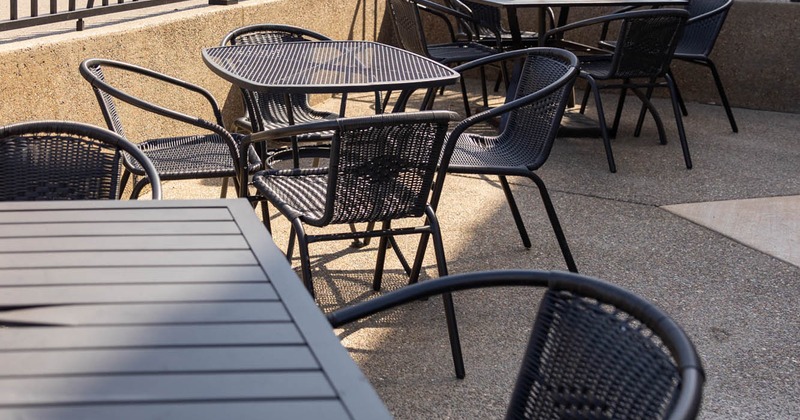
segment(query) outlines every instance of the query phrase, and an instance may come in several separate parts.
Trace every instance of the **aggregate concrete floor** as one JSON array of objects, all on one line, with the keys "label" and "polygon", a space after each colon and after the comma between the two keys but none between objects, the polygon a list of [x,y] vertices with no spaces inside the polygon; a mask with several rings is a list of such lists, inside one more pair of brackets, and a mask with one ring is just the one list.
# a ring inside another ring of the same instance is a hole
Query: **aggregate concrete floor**
[{"label": "aggregate concrete floor", "polygon": [[[656,99],[667,129],[669,145],[658,145],[652,120],[638,139],[631,136],[636,112],[629,106],[613,146],[619,172],[610,174],[599,138],[558,138],[548,161],[538,172],[549,190],[580,272],[616,283],[652,301],[672,316],[689,333],[703,360],[707,375],[701,419],[751,418],[776,419],[800,418],[800,267],[795,259],[773,256],[797,251],[800,212],[796,196],[800,195],[800,119],[797,115],[734,109],[741,132],[732,134],[720,106],[689,103],[689,116],[684,118],[695,169],[685,169],[669,103]],[[419,302],[335,331],[397,419],[496,418],[503,417],[540,294],[526,289],[459,292],[455,297],[468,377],[459,381],[453,374],[441,303],[437,298]],[[449,176],[439,210],[450,273],[507,268],[562,270],[566,269],[534,185],[525,180],[513,180],[513,188],[534,245],[530,250],[522,247],[497,179],[474,176]],[[325,312],[375,296],[370,286],[377,244],[354,250],[346,241],[315,245],[311,248],[314,280],[320,306]],[[212,198],[219,195],[218,181],[174,182],[165,184],[165,198]],[[389,254],[383,292],[404,286],[406,279],[396,258]],[[284,248],[289,224],[273,213],[274,238]],[[351,115],[370,111],[371,98],[350,98]],[[780,252],[750,242],[747,232],[761,232],[761,241],[783,244]],[[436,106],[464,112],[450,90]],[[737,212],[735,200],[759,198],[763,206]],[[433,256],[429,246],[424,276],[436,277]],[[416,243],[409,237],[399,241],[406,254],[413,253]],[[339,101],[335,98],[323,105],[335,110]],[[708,217],[693,217],[682,205]]]}]

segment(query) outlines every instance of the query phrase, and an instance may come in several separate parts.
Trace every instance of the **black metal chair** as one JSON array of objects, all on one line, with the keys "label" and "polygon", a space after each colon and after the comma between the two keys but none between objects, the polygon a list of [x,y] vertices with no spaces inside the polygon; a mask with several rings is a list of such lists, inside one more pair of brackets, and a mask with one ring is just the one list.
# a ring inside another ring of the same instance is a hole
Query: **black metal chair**
[{"label": "black metal chair", "polygon": [[527,286],[545,289],[506,415],[508,419],[603,418],[694,419],[698,413],[701,405],[704,376],[701,360],[688,336],[668,315],[644,299],[615,285],[571,272],[517,271],[496,271],[461,274],[423,282],[396,290],[370,300],[327,314],[332,327],[338,327],[388,309],[439,294],[471,289],[504,286]]},{"label": "black metal chair", "polygon": [[[524,246],[530,249],[531,243],[506,177],[515,176],[530,178],[537,186],[550,221],[569,271],[578,272],[545,184],[535,171],[545,163],[549,155],[578,71],[578,62],[575,55],[565,50],[552,48],[533,48],[507,52],[456,67],[459,73],[493,61],[515,60],[514,82],[503,105],[465,119],[449,135],[448,145],[444,152],[440,170],[449,173],[495,175],[499,178]],[[466,132],[478,123],[492,120],[501,116],[500,132],[496,137]],[[412,278],[416,278],[421,269],[423,252],[427,245],[427,236],[423,235],[412,271]],[[431,203],[436,209],[440,198],[440,190],[434,194]]]},{"label": "black metal chair", "polygon": [[[409,51],[419,54],[446,65],[463,63],[490,56],[499,52],[499,50],[468,39],[464,41],[458,41],[453,26],[448,17],[465,21],[472,21],[473,18],[469,15],[436,3],[425,0],[387,0],[395,29],[396,39],[400,47]],[[451,42],[440,44],[428,44],[421,17],[420,10],[438,18],[444,23],[451,38]],[[483,104],[488,108],[488,94],[486,86],[485,68],[480,67]],[[465,103],[467,116],[471,114],[469,106]],[[466,96],[466,91],[462,89],[462,94]]]},{"label": "black metal chair", "polygon": [[[202,129],[202,133],[179,136],[165,136],[140,142],[136,144],[154,164],[162,180],[175,180],[217,178],[223,178],[222,197],[226,195],[228,178],[234,178],[237,193],[241,191],[236,164],[239,162],[241,135],[229,133],[223,126],[220,108],[211,94],[203,88],[173,77],[128,63],[104,59],[85,59],[80,65],[80,73],[92,86],[109,129],[124,137],[126,136],[115,99],[154,114],[187,124],[193,127]],[[148,101],[119,89],[108,81],[109,70],[117,76],[143,77],[155,83],[164,83],[183,89],[189,94],[199,95],[205,99],[215,117],[214,122],[182,113]],[[253,148],[249,146],[244,153],[247,158],[246,172],[252,173],[261,168],[261,160]],[[126,159],[122,185],[126,183],[130,175],[141,176],[144,170],[134,162]],[[131,197],[137,197],[144,180],[135,183]]]},{"label": "black metal chair", "polygon": [[[294,124],[301,124],[321,120],[337,119],[337,114],[312,108],[309,104],[307,94],[294,94],[290,96],[292,122],[284,95],[264,93],[241,89],[242,97],[248,114],[235,120],[234,124],[237,131],[248,133],[261,131],[288,126]],[[310,30],[293,26],[273,24],[256,24],[235,29],[227,34],[222,40],[221,45],[264,44],[291,42],[331,41],[328,37]],[[307,133],[295,140],[299,142],[317,142],[330,140],[333,133],[329,131],[322,133]],[[257,115],[255,123],[251,121],[250,115]]]},{"label": "black metal chair", "polygon": [[[683,34],[673,54],[673,58],[695,64],[699,64],[708,67],[711,72],[721,100],[733,132],[739,131],[719,74],[715,65],[710,56],[728,13],[734,0],[691,0],[687,8],[690,17],[686,22]],[[683,115],[688,117],[688,114],[676,80],[675,82],[677,97]],[[616,43],[605,39],[607,30],[601,36],[600,46],[609,49],[613,49]],[[642,108],[634,135],[639,135],[646,110]],[[618,13],[635,9],[636,6],[619,9]],[[670,75],[674,77],[670,71]]]},{"label": "black metal chair", "polygon": [[[659,139],[663,145],[667,142],[661,118],[649,99],[649,92],[656,87],[668,87],[672,101],[679,136],[687,169],[691,169],[692,164],[685,133],[680,113],[674,81],[669,72],[670,63],[688,17],[688,11],[677,9],[654,9],[656,10],[629,11],[583,20],[548,31],[547,36],[559,36],[568,31],[593,26],[603,27],[610,23],[618,24],[619,28],[617,38],[614,42],[615,48],[607,54],[598,54],[581,57],[581,76],[589,83],[587,89],[593,93],[610,172],[616,172],[616,167],[611,148],[610,138],[616,135],[628,88],[637,96],[651,113],[656,123]],[[600,89],[619,89],[620,93],[612,128],[608,129],[600,95]],[[585,100],[581,107],[582,113],[585,108]],[[648,94],[641,92],[646,87]]]},{"label": "black metal chair", "polygon": [[[377,291],[380,286],[387,241],[392,235],[429,233],[439,237],[438,224],[428,201],[448,123],[458,116],[454,113],[443,111],[424,111],[420,112],[383,114],[374,116],[347,118],[288,127],[254,134],[250,141],[266,141],[300,133],[324,130],[334,130],[328,167],[260,171],[253,176],[253,184],[260,195],[275,206],[293,225],[287,255],[291,259],[295,235],[298,239],[303,281],[313,295],[312,276],[308,251],[309,243],[334,240],[381,237],[373,287]],[[344,234],[310,235],[305,234],[304,224],[320,227],[336,224],[362,223],[383,223],[382,229]],[[392,220],[424,216],[429,216],[431,224],[418,228],[410,229],[391,229]],[[443,258],[439,262],[439,269],[446,271]],[[443,250],[437,245],[437,256],[443,255]]]},{"label": "black metal chair", "polygon": [[151,199],[161,199],[160,179],[154,165],[136,146],[115,133],[102,128],[80,123],[63,121],[34,121],[0,127],[0,201],[74,200],[97,199],[118,199],[123,185],[121,184],[122,162],[134,162],[143,172],[145,182],[152,185]]},{"label": "black metal chair", "polygon": [[[688,6],[689,18],[686,23],[683,35],[674,53],[673,58],[691,63],[703,65],[710,69],[733,133],[739,131],[736,123],[720,77],[716,67],[710,56],[733,1],[734,0],[691,0]],[[683,115],[688,115],[679,90],[676,85],[676,90]],[[641,121],[644,116],[639,116]]]},{"label": "black metal chair", "polygon": [[[434,177],[449,122],[458,118],[457,114],[447,111],[424,111],[408,113],[397,113],[340,119],[289,127],[253,134],[250,141],[264,141],[313,131],[334,130],[328,167],[267,170],[256,173],[253,178],[253,184],[260,195],[273,205],[290,221],[292,226],[286,258],[291,259],[295,236],[298,240],[302,278],[312,297],[314,292],[308,244],[323,241],[380,237],[373,287],[376,291],[380,289],[387,247],[391,242],[403,264],[407,266],[393,239],[396,235],[429,234],[433,236],[439,275],[447,275],[447,268],[438,221],[428,199],[432,191],[439,191]],[[305,224],[317,227],[358,223],[381,223],[380,229],[342,233],[308,235],[304,228]],[[427,216],[424,226],[392,228],[392,221]],[[448,325],[454,325],[452,301],[449,295],[443,295]],[[459,361],[462,355],[454,353],[453,357]]]}]

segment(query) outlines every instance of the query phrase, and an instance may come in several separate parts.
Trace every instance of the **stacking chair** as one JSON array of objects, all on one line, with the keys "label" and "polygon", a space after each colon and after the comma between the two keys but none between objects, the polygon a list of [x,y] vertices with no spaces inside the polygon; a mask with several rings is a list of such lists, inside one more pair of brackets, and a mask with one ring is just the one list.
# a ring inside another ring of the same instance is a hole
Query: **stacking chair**
[{"label": "stacking chair", "polygon": [[117,199],[123,186],[120,182],[123,162],[131,162],[141,169],[144,176],[143,182],[151,183],[152,188],[151,199],[161,199],[160,179],[154,166],[139,148],[117,134],[102,128],[80,123],[61,121],[35,121],[0,127],[0,201],[72,200]]},{"label": "stacking chair", "polygon": [[[500,51],[499,50],[474,41],[470,37],[465,41],[457,41],[455,31],[448,17],[452,17],[461,21],[473,21],[472,16],[426,0],[388,0],[397,39],[401,48],[419,54],[446,65],[463,63],[490,56]],[[421,10],[437,17],[446,26],[452,42],[440,44],[428,44],[425,34],[420,13]],[[485,68],[480,67],[483,105],[488,108],[488,94],[486,86]],[[472,113],[469,106],[465,103],[467,117]],[[464,89],[461,94],[467,95]]]},{"label": "stacking chair", "polygon": [[[533,48],[507,52],[456,67],[457,71],[462,72],[494,61],[515,60],[514,78],[517,87],[510,89],[505,104],[465,119],[449,134],[448,147],[444,152],[440,170],[449,173],[491,175],[498,176],[524,246],[530,249],[531,243],[507,179],[513,176],[529,178],[537,185],[546,211],[569,271],[578,272],[545,184],[535,171],[545,163],[549,155],[578,71],[578,62],[575,55],[565,50],[552,48]],[[499,135],[491,136],[466,132],[478,123],[492,120],[501,117]],[[427,236],[423,235],[412,271],[412,278],[416,278],[421,269],[423,252],[427,245]],[[432,205],[437,208],[441,189],[432,197]]]},{"label": "stacking chair", "polygon": [[[437,220],[428,202],[439,157],[446,133],[448,122],[456,118],[457,114],[445,111],[425,111],[421,112],[383,114],[374,116],[347,118],[294,126],[257,133],[251,136],[252,141],[264,141],[302,133],[326,130],[334,130],[328,167],[260,171],[253,176],[253,184],[260,195],[273,205],[291,222],[292,228],[287,256],[291,259],[295,235],[298,239],[303,280],[310,293],[314,294],[308,247],[310,243],[335,240],[380,237],[377,265],[372,286],[379,291],[388,239],[395,235],[428,233],[434,235],[439,271],[446,272]],[[362,223],[382,223],[381,229],[343,234],[307,235],[303,225],[321,226]],[[430,223],[421,227],[410,229],[391,229],[392,220],[428,216]]]},{"label": "stacking chair", "polygon": [[[732,4],[734,0],[691,0],[688,6],[689,18],[686,23],[685,29],[682,37],[678,44],[673,57],[680,60],[705,66],[710,69],[733,133],[739,131],[736,123],[721,80],[715,65],[711,59],[710,55]],[[688,115],[679,90],[676,88],[683,115]]]},{"label": "stacking chair", "polygon": [[[309,104],[307,94],[291,94],[289,102],[292,110],[288,109],[285,95],[259,92],[241,89],[242,96],[248,115],[236,119],[234,123],[236,131],[246,133],[262,131],[271,129],[321,120],[327,120],[339,118],[337,114],[312,108]],[[223,39],[221,45],[265,44],[293,42],[331,41],[328,37],[310,30],[293,26],[272,24],[257,24],[238,28],[228,33]],[[297,157],[299,144],[305,143],[317,144],[331,140],[332,130],[321,133],[307,133],[292,139],[293,153]],[[256,115],[256,121],[251,121],[250,115]]]},{"label": "stacking chair", "polygon": [[393,291],[365,302],[330,313],[327,317],[334,328],[400,305],[416,302],[426,297],[469,289],[508,286],[526,286],[545,289],[507,410],[506,419],[602,418],[693,419],[699,413],[705,377],[700,358],[688,336],[667,314],[640,297],[615,285],[596,279],[571,273],[518,270],[480,272],[455,275],[419,283]]},{"label": "stacking chair", "polygon": [[[716,86],[733,132],[739,132],[719,74],[710,56],[728,13],[734,0],[691,0],[687,8],[690,17],[686,22],[683,34],[673,54],[673,58],[695,64],[699,64],[708,67],[711,71]],[[606,40],[607,28],[604,28],[599,45],[604,48],[613,49],[616,45],[615,41]],[[676,81],[675,80],[677,97],[683,116],[688,115],[685,105]],[[637,125],[636,134],[638,137],[644,117],[645,108],[643,107]],[[618,12],[633,10],[636,6],[621,8]]]},{"label": "stacking chair", "polygon": [[[568,31],[593,26],[602,27],[612,22],[619,25],[618,37],[614,42],[615,48],[607,54],[598,54],[581,57],[581,71],[580,76],[588,82],[588,89],[593,93],[610,172],[616,172],[616,166],[611,148],[610,138],[616,135],[628,88],[632,90],[654,117],[661,143],[666,144],[666,138],[662,122],[658,113],[646,94],[640,91],[643,87],[649,92],[656,87],[668,87],[673,106],[679,136],[687,169],[691,169],[692,164],[678,103],[675,85],[669,72],[669,68],[673,53],[681,36],[688,14],[685,10],[675,9],[658,9],[654,10],[629,11],[583,20],[548,31],[547,36],[559,36]],[[612,128],[608,129],[599,89],[619,89],[620,93]],[[585,110],[585,102],[580,109]]]},{"label": "stacking chair", "polygon": [[[216,101],[210,93],[202,88],[179,79],[131,64],[110,60],[96,58],[84,60],[80,65],[80,73],[92,86],[109,129],[124,137],[126,133],[118,109],[120,101],[154,114],[187,124],[202,131],[196,134],[176,136],[168,134],[136,143],[153,163],[162,180],[176,180],[218,178],[223,178],[222,197],[226,194],[228,178],[234,178],[237,191],[241,191],[237,169],[240,152],[247,156],[245,171],[251,173],[261,168],[261,161],[251,146],[245,151],[240,151],[241,135],[233,135],[223,128],[221,111]],[[109,71],[117,76],[138,76],[154,83],[163,83],[184,89],[187,95],[198,95],[206,100],[215,117],[215,121],[209,121],[155,104],[117,88],[109,79]],[[125,158],[125,172],[121,181],[124,186],[130,175],[143,176],[144,170],[133,161]],[[144,184],[145,180],[136,181],[131,197],[136,197]]]}]

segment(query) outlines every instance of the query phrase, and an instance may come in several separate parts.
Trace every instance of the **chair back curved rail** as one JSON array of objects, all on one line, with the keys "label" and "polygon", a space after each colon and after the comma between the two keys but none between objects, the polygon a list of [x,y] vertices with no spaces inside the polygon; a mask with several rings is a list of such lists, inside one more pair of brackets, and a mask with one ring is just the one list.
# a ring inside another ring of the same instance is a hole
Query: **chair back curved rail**
[{"label": "chair back curved rail", "polygon": [[152,186],[151,199],[161,199],[160,178],[154,166],[139,148],[118,134],[102,128],[81,123],[61,121],[33,121],[0,127],[0,201],[69,200],[102,199],[116,199],[120,196],[122,164],[123,160],[134,161],[142,168],[146,182]]},{"label": "chair back curved rail", "polygon": [[696,417],[701,406],[704,372],[700,358],[688,336],[666,313],[642,298],[622,288],[604,281],[574,273],[525,270],[504,270],[457,274],[408,286],[361,303],[332,312],[327,317],[332,326],[336,328],[391,308],[440,294],[479,288],[517,286],[537,287],[545,289],[530,336],[529,341],[511,398],[506,419],[591,418],[633,418],[692,419]]}]

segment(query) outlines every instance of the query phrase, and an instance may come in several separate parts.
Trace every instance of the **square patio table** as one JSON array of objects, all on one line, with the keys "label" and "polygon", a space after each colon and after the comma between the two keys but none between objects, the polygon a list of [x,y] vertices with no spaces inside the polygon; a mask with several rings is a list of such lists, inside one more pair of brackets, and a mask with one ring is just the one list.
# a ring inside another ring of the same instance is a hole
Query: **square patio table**
[{"label": "square patio table", "polygon": [[212,71],[236,86],[247,90],[283,94],[289,99],[290,94],[343,94],[341,115],[343,115],[347,94],[351,92],[370,92],[394,90],[403,92],[395,107],[396,112],[402,110],[409,96],[416,89],[427,88],[431,91],[435,88],[454,83],[459,77],[458,73],[446,66],[414,53],[381,43],[366,41],[315,41],[266,44],[253,44],[224,46],[202,49],[202,58]]},{"label": "square patio table", "polygon": [[49,419],[261,419],[278,418],[389,419],[390,414],[339,340],[244,198],[233,200],[151,201],[89,201],[0,203],[0,385],[0,418]]}]

